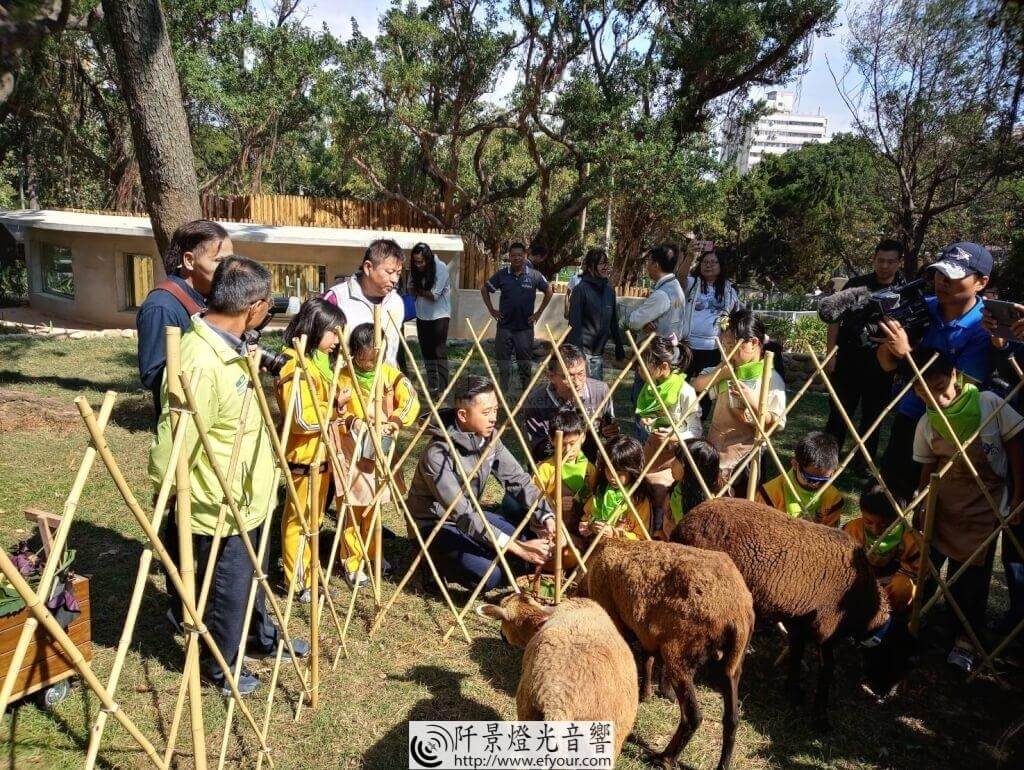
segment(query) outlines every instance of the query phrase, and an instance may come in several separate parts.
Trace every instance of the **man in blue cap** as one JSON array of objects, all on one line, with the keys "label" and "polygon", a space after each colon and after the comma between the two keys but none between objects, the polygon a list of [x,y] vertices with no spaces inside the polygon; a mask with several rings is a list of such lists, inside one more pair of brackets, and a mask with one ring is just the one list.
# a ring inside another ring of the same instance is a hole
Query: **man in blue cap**
[{"label": "man in blue cap", "polygon": [[[926,298],[930,322],[922,337],[915,345],[938,350],[951,358],[958,372],[977,383],[982,383],[989,379],[993,368],[992,337],[983,324],[984,302],[981,295],[989,281],[993,266],[993,256],[984,246],[969,242],[957,242],[946,247],[938,260],[926,268],[934,277],[935,295]],[[917,486],[919,467],[913,460],[914,433],[919,419],[925,412],[925,403],[911,389],[897,404],[890,438],[882,464],[887,484],[896,493],[910,499]],[[883,320],[880,325],[883,335],[876,354],[884,371],[894,371],[913,348],[906,332],[897,321]],[[897,389],[904,385],[897,380]]]}]

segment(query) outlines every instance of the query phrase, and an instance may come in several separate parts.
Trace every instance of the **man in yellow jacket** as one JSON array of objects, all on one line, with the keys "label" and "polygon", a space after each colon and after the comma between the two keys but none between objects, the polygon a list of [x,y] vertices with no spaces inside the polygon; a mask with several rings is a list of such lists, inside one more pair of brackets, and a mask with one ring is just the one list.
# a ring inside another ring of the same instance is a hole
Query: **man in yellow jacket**
[{"label": "man in yellow jacket", "polygon": [[[262,325],[269,312],[270,275],[261,264],[244,258],[231,256],[222,260],[215,272],[206,314],[193,316],[192,325],[181,341],[181,370],[188,376],[219,467],[227,470],[238,430],[242,432],[239,458],[230,493],[242,514],[244,529],[254,541],[275,500],[274,463],[271,441],[258,410],[250,407],[244,423],[240,422],[243,397],[251,382],[241,335]],[[227,515],[203,620],[226,661],[233,667],[240,647],[244,613],[254,569],[232,515]],[[190,417],[184,414],[189,423],[183,450],[189,461],[193,543],[197,565],[197,586],[202,584],[208,564],[216,525],[224,494]],[[149,478],[158,489],[169,464],[172,435],[165,374],[157,434],[149,459]],[[265,598],[261,590],[257,593],[249,647],[251,655],[268,655],[275,652],[279,633],[265,610]],[[204,679],[228,694],[223,672],[205,647],[200,658]],[[253,692],[261,682],[245,668],[237,684],[243,695]],[[296,654],[308,654],[308,643],[294,639]]]}]

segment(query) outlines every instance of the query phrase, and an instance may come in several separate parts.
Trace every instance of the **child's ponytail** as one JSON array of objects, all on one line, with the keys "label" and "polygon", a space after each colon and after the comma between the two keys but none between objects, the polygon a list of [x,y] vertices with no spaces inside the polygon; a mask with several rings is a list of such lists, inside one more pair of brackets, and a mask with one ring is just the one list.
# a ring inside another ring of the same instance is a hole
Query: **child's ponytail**
[{"label": "child's ponytail", "polygon": [[643,354],[644,363],[649,369],[667,362],[675,371],[684,372],[689,368],[694,356],[690,347],[685,341],[672,337],[656,336],[651,341]]}]

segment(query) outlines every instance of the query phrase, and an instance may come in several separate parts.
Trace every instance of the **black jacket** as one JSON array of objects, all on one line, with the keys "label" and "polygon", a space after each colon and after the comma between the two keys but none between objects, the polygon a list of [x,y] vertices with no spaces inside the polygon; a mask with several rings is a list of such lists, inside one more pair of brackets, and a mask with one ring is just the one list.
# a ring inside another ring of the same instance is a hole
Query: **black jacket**
[{"label": "black jacket", "polygon": [[618,318],[615,294],[614,290],[607,280],[584,273],[580,282],[572,292],[570,298],[569,321],[571,331],[567,341],[591,355],[602,355],[610,336],[614,341],[616,346],[616,355],[620,358],[624,357],[624,347]]}]

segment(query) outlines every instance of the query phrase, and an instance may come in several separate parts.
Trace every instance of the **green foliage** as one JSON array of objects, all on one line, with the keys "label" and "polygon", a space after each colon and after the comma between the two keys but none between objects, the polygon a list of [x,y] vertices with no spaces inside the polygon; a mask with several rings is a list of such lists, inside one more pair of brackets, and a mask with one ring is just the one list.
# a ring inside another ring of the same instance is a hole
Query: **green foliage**
[{"label": "green foliage", "polygon": [[761,319],[764,323],[769,337],[780,342],[786,351],[799,352],[805,352],[807,344],[811,345],[816,352],[822,352],[826,349],[827,339],[827,326],[815,316],[799,316],[794,319],[789,316],[767,316],[761,315]]}]

